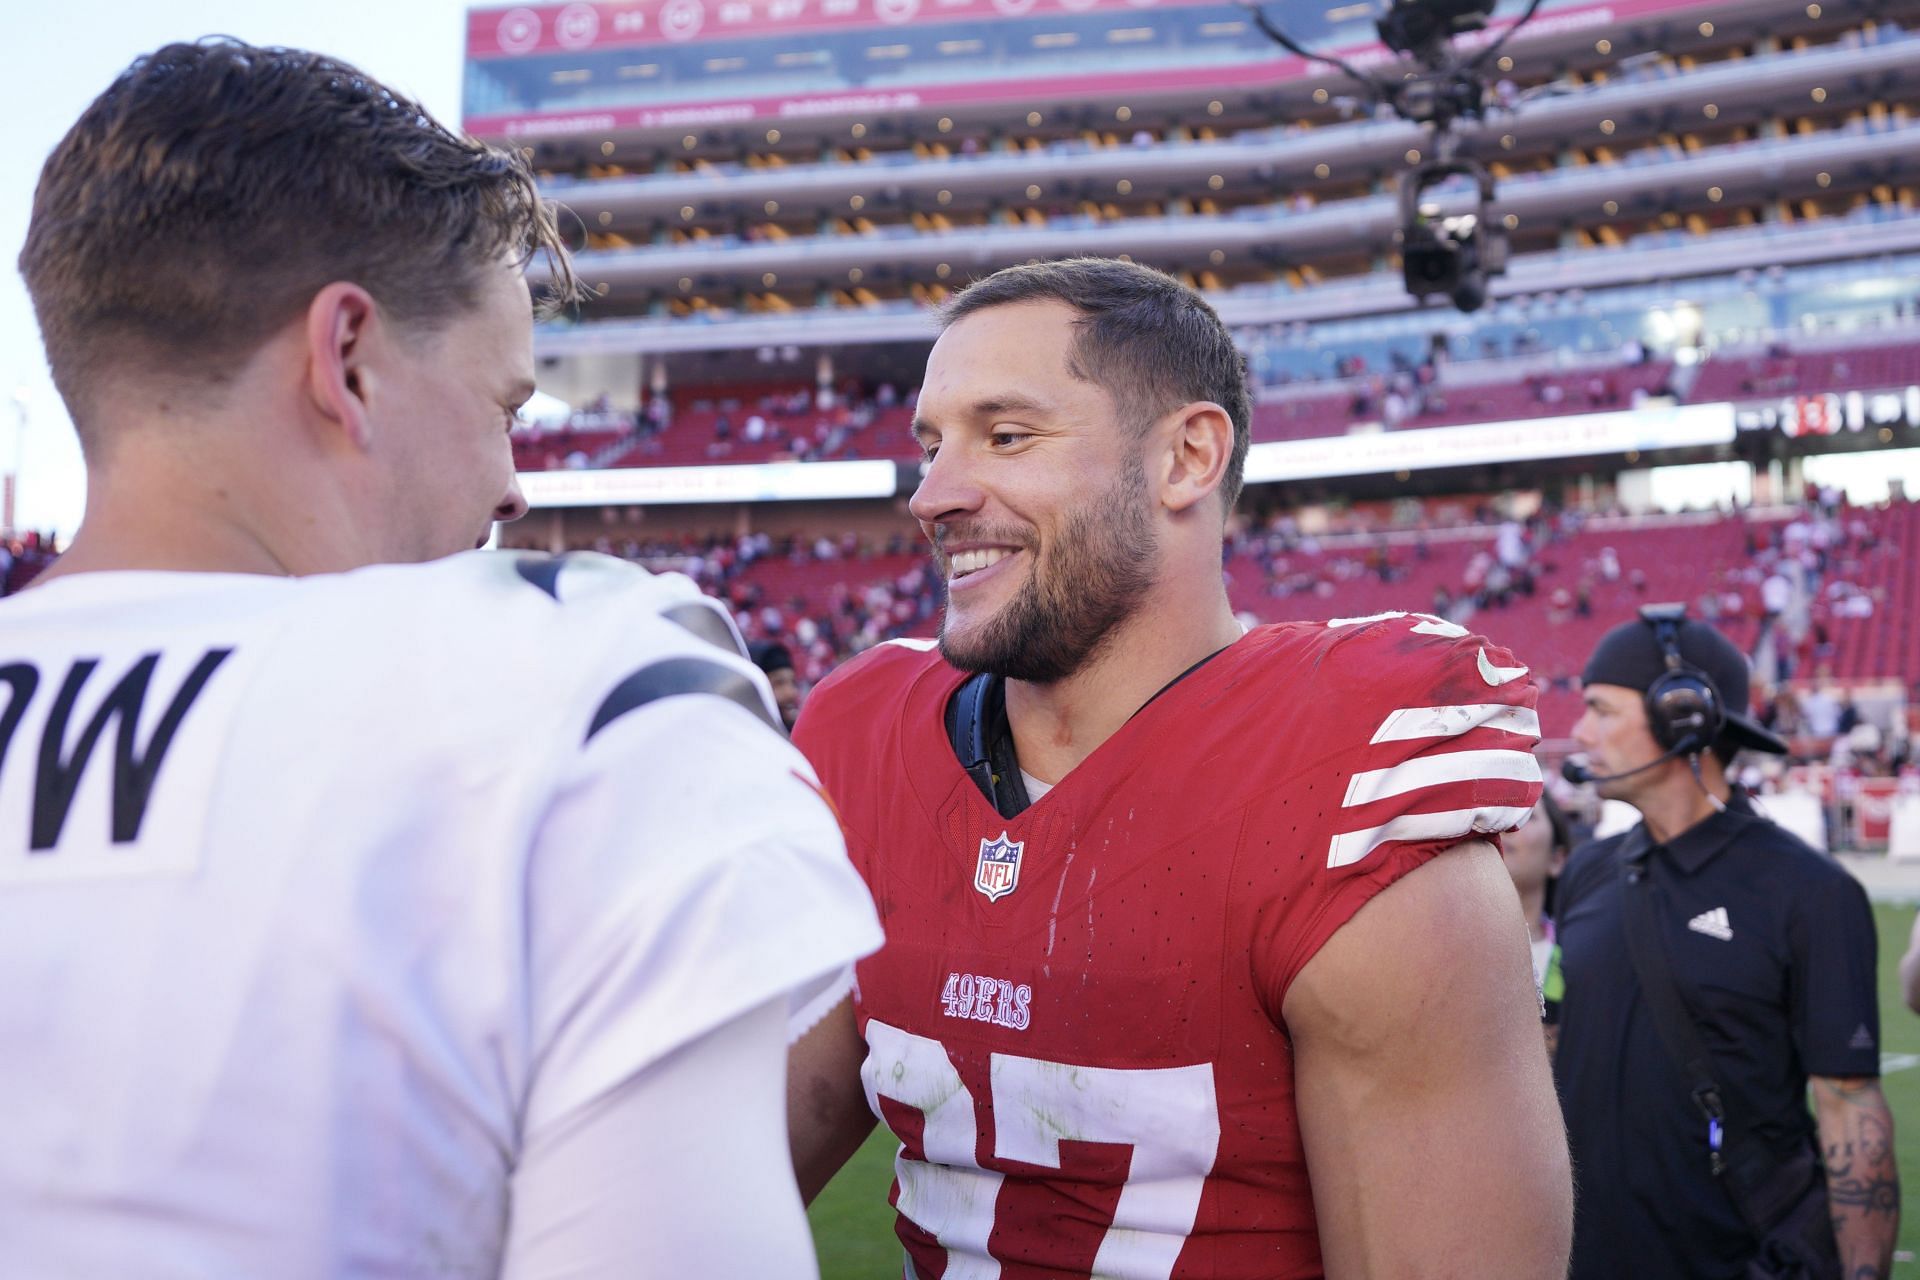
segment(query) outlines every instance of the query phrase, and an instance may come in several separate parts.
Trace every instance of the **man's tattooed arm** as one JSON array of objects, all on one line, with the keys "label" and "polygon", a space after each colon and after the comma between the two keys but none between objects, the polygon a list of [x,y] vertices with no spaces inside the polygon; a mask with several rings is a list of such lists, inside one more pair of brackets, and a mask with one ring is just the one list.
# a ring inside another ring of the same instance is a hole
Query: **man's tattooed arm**
[{"label": "man's tattooed arm", "polygon": [[1828,1182],[1829,1204],[1845,1280],[1885,1280],[1889,1277],[1899,1218],[1899,1185],[1894,1153],[1892,1117],[1877,1079],[1866,1077],[1837,1078],[1813,1077],[1811,1085]]}]

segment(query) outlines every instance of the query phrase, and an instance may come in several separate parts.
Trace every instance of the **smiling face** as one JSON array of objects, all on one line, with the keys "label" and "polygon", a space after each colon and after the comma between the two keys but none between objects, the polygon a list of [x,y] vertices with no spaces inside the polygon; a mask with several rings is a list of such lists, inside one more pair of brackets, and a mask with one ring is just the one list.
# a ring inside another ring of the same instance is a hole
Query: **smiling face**
[{"label": "smiling face", "polygon": [[1158,574],[1160,557],[1139,430],[1120,420],[1110,393],[1068,371],[1075,310],[1048,300],[993,307],[964,316],[944,332],[931,353],[914,426],[929,464],[911,505],[947,582],[949,601],[940,636],[942,653],[955,666],[1035,683],[1051,683],[1076,673],[1141,608]]}]

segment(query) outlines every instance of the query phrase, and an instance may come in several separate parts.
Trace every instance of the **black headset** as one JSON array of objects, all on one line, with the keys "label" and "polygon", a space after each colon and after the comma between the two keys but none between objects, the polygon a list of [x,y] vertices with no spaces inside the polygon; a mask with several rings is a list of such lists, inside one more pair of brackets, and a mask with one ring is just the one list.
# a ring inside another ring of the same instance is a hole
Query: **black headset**
[{"label": "black headset", "polygon": [[1645,605],[1640,611],[1640,619],[1652,628],[1663,654],[1666,669],[1647,687],[1644,696],[1647,723],[1654,740],[1669,755],[1695,755],[1710,749],[1719,738],[1727,720],[1723,700],[1709,675],[1684,660],[1679,649],[1680,634],[1687,617],[1686,604]]}]

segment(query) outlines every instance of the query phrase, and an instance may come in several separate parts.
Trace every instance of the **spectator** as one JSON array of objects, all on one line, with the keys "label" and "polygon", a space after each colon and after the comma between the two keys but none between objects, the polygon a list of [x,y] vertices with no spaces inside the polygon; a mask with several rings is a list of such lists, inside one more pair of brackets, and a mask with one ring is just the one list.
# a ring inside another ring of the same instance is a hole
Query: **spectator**
[{"label": "spectator", "polygon": [[1808,691],[1801,701],[1800,706],[1804,731],[1811,736],[1822,739],[1829,739],[1839,735],[1841,726],[1842,709],[1838,700],[1826,689],[1817,685]]},{"label": "spectator", "polygon": [[1791,604],[1793,591],[1792,585],[1783,573],[1777,571],[1768,575],[1762,583],[1761,592],[1764,624],[1770,623],[1784,614]]},{"label": "spectator", "polygon": [[786,645],[776,642],[766,642],[751,646],[751,657],[756,666],[766,675],[785,726],[790,733],[797,720],[802,703],[802,690],[796,675],[793,658]]},{"label": "spectator", "polygon": [[1785,737],[1796,736],[1805,730],[1799,702],[1790,688],[1781,688],[1776,693],[1762,716],[1762,724],[1778,736]]},{"label": "spectator", "polygon": [[1836,733],[1843,735],[1848,734],[1861,723],[1861,716],[1853,698],[1851,689],[1842,687],[1838,695],[1839,709],[1836,721]]},{"label": "spectator", "polygon": [[1545,990],[1555,933],[1551,915],[1553,883],[1560,874],[1571,849],[1571,829],[1568,818],[1550,794],[1544,790],[1526,823],[1503,839],[1502,850],[1507,870],[1518,894],[1530,937],[1536,985]]}]

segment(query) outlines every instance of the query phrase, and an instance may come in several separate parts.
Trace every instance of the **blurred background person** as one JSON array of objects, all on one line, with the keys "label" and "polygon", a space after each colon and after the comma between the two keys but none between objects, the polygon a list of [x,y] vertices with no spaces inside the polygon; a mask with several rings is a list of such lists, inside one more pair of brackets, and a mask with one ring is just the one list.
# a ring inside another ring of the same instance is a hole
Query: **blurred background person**
[{"label": "blurred background person", "polygon": [[1553,883],[1560,873],[1571,850],[1571,828],[1568,817],[1548,791],[1544,791],[1525,824],[1502,838],[1503,859],[1520,899],[1529,932],[1536,984],[1544,988],[1554,943],[1554,926],[1551,914]]},{"label": "blurred background person", "polygon": [[750,646],[750,655],[755,664],[766,676],[785,727],[790,733],[797,720],[804,699],[791,652],[785,644],[777,642],[761,642]]}]

